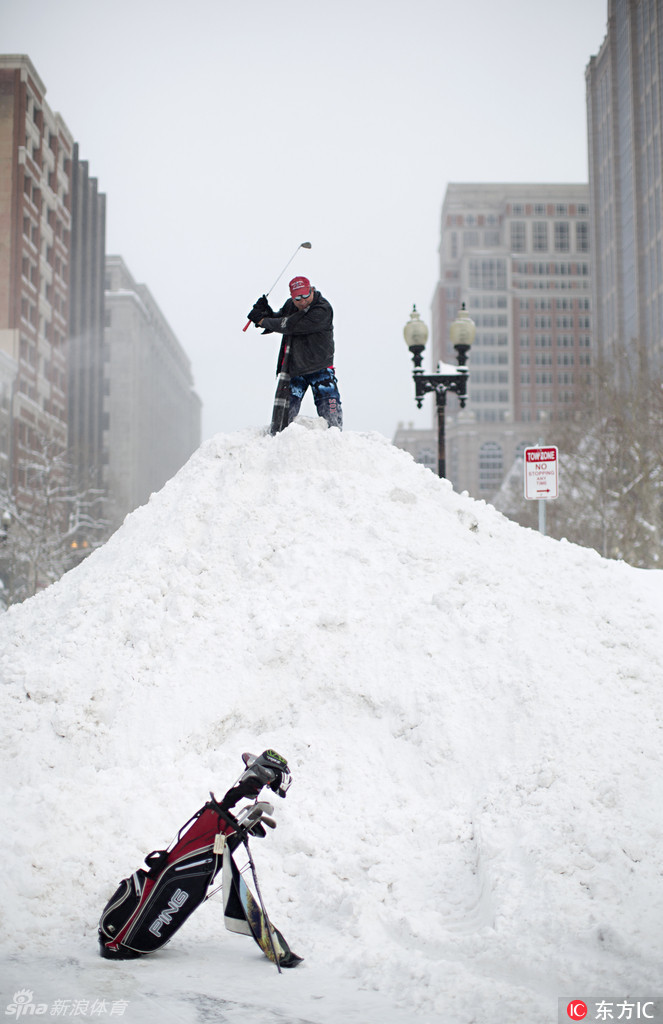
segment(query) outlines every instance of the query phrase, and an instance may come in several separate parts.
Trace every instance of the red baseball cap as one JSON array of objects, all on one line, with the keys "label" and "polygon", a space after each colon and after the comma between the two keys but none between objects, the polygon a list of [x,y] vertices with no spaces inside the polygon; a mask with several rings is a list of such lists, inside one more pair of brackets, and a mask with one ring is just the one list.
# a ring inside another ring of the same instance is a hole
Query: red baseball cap
[{"label": "red baseball cap", "polygon": [[296,298],[310,294],[311,288],[310,281],[305,277],[296,277],[290,281],[289,286],[292,298]]}]

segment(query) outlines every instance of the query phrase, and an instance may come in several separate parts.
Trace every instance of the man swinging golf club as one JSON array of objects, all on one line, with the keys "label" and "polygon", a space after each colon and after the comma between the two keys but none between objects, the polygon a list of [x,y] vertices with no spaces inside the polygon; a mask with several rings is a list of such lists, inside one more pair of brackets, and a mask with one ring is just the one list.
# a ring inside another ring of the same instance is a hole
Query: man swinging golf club
[{"label": "man swinging golf club", "polygon": [[277,369],[278,374],[290,374],[286,426],[297,416],[305,393],[311,387],[318,415],[326,420],[329,426],[342,429],[342,411],[340,394],[333,364],[334,358],[333,312],[331,304],[314,288],[306,277],[298,276],[289,281],[290,297],[277,313],[272,310],[266,295],[259,297],[247,318],[266,333],[276,332],[283,335]]}]

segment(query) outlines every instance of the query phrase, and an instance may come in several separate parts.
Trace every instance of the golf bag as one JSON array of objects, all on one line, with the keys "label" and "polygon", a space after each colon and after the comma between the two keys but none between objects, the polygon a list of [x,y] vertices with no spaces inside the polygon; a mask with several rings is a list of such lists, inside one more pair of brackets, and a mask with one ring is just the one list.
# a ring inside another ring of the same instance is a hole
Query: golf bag
[{"label": "golf bag", "polygon": [[224,837],[233,837],[236,845],[240,842],[235,819],[219,805],[210,793],[211,798],[182,828],[169,848],[152,852],[145,858],[146,868],[141,868],[122,881],[102,912],[99,927],[100,956],[109,959],[129,959],[153,952],[168,942],[191,914],[205,899],[211,884],[222,865]]},{"label": "golf bag", "polygon": [[[224,865],[224,920],[229,930],[251,935],[266,955],[275,962],[278,968],[295,966],[302,958],[293,954],[281,933],[273,927],[264,910],[248,842],[250,836],[265,836],[265,825],[274,829],[273,806],[266,802],[254,802],[235,815],[230,811],[241,798],[255,799],[265,785],[284,798],[291,782],[287,761],[269,749],[259,756],[244,754],[245,772],[219,803],[211,792],[209,801],[183,826],[167,849],[154,851],[145,858],[145,866],[122,881],[102,912],[99,927],[100,955],[107,959],[133,959],[156,951],[168,942],[197,907],[208,898],[211,883]],[[233,852],[243,843],[258,895],[257,901],[244,880],[233,858]]]}]

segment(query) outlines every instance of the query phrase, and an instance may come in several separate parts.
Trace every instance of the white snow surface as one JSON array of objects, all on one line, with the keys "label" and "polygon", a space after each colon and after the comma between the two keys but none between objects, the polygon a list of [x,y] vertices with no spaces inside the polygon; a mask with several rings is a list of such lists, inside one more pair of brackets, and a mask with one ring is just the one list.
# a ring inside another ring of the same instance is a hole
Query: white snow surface
[{"label": "white snow surface", "polygon": [[[379,435],[325,430],[322,421],[302,419],[274,438],[257,429],[214,437],[99,550],[50,588],[0,618],[4,832],[0,1013],[20,988],[34,991],[34,1001],[126,999],[123,1021],[343,1024],[489,1024],[543,1024],[557,1019],[557,998],[592,993],[663,993],[662,873],[663,575],[604,560],[594,552],[520,528],[483,503],[461,495]],[[99,914],[120,880],[140,866],[146,853],[166,844],[213,790],[220,797],[241,773],[241,753],[269,747],[287,756],[295,779],[286,800],[274,798],[278,829],[252,844],[266,907],[304,964],[280,976],[250,939],[225,932],[218,897],[201,907],[162,951],[138,961],[113,963],[98,958],[96,932]]]}]

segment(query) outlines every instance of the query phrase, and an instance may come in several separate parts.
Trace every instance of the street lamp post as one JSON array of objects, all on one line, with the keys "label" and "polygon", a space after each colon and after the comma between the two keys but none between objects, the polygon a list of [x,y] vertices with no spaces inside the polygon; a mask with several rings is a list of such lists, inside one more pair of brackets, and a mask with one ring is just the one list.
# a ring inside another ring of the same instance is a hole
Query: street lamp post
[{"label": "street lamp post", "polygon": [[414,366],[413,375],[415,386],[415,398],[418,408],[422,408],[423,398],[429,392],[434,392],[436,396],[438,439],[438,476],[446,477],[446,466],[445,413],[447,392],[451,391],[458,396],[461,408],[465,407],[469,374],[467,363],[468,354],[476,332],[476,328],[463,303],[456,318],[450,326],[450,337],[457,354],[457,366],[439,363],[437,374],[425,374],[422,368],[423,353],[428,337],[428,329],[414,306],[403,332],[407,346],[411,353]]}]

